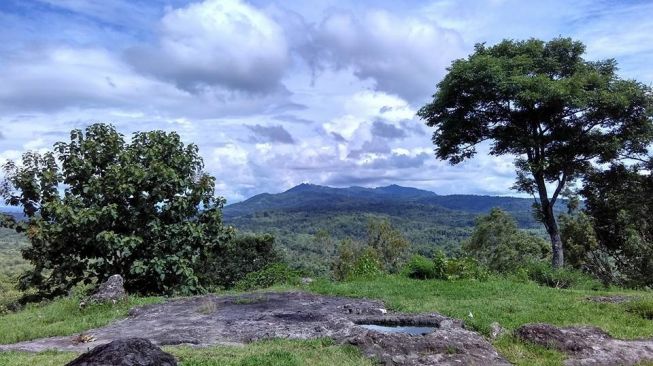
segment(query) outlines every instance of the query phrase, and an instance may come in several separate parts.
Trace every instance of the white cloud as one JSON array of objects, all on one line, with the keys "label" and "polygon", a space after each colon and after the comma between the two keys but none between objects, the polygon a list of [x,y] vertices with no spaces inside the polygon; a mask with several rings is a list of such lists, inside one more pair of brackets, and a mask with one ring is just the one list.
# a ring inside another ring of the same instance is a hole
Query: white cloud
[{"label": "white cloud", "polygon": [[132,49],[127,54],[130,61],[138,70],[173,82],[184,90],[195,91],[208,86],[215,86],[258,93],[265,92],[279,88],[279,82],[285,71],[289,61],[288,48],[282,28],[259,10],[239,0],[206,0],[199,3],[192,3],[186,7],[169,11],[161,20],[159,44],[155,47],[143,46]]},{"label": "white cloud", "polygon": [[334,12],[326,17],[316,29],[316,42],[320,45],[317,57],[337,67],[353,67],[357,76],[362,79],[373,79],[376,89],[395,94],[412,101],[422,101],[433,93],[436,84],[453,58],[462,56],[464,47],[461,37],[454,31],[441,27],[435,22],[412,16],[399,16],[384,10],[368,10],[363,16],[359,17],[350,12]]}]

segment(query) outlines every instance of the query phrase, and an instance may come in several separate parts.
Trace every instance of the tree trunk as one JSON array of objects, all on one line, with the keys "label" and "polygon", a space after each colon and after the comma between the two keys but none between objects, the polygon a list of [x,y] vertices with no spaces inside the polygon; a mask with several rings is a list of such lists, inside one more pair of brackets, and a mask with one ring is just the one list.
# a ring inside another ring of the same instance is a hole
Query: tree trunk
[{"label": "tree trunk", "polygon": [[546,207],[544,204],[542,207],[544,222],[551,241],[552,247],[552,268],[562,268],[564,264],[563,246],[558,226],[555,217],[552,206],[547,202]]},{"label": "tree trunk", "polygon": [[564,264],[563,251],[563,246],[553,208],[554,201],[549,200],[544,178],[542,172],[533,173],[537,185],[540,201],[540,206],[543,222],[550,237],[552,248],[552,268],[562,268]]}]

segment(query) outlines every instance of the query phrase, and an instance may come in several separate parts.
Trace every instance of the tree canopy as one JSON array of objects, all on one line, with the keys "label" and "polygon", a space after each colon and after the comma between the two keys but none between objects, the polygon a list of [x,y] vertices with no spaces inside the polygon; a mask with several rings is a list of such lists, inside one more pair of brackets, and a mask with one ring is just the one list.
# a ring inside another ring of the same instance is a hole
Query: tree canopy
[{"label": "tree canopy", "polygon": [[94,124],[83,130],[72,130],[69,142],[57,142],[54,151],[44,153],[26,152],[20,165],[10,161],[4,165],[6,179],[1,190],[8,204],[21,207],[29,220],[17,224],[26,232],[31,244],[22,254],[35,267],[21,278],[23,288],[36,287],[40,296],[49,297],[64,294],[75,284],[101,281],[113,274],[122,274],[128,291],[143,293],[198,292],[202,285],[196,271],[207,257],[231,239],[233,230],[222,225],[221,210],[225,200],[214,196],[214,178],[203,172],[203,162],[195,145],[182,143],[179,134],[156,131],[134,133],[129,142],[109,124]]},{"label": "tree canopy", "polygon": [[486,142],[491,155],[514,155],[517,174],[515,189],[533,195],[537,204],[538,213],[551,239],[553,250],[552,263],[555,268],[563,265],[563,250],[558,227],[553,211],[557,199],[567,184],[585,175],[595,163],[605,163],[621,158],[639,156],[646,153],[647,146],[653,139],[653,100],[651,88],[639,82],[620,78],[617,74],[617,65],[614,60],[588,61],[583,58],[585,47],[582,43],[566,38],[559,38],[546,42],[534,39],[523,41],[506,40],[491,47],[481,44],[476,45],[475,52],[467,58],[454,61],[438,86],[432,102],[422,107],[418,113],[428,126],[435,128],[433,140],[437,157],[456,164],[476,155],[479,144]]}]

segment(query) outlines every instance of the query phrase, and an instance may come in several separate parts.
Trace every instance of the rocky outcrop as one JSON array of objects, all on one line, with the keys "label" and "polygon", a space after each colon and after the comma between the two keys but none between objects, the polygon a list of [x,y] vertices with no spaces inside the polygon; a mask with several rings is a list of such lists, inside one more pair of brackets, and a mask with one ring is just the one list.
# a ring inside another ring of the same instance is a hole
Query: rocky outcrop
[{"label": "rocky outcrop", "polygon": [[568,357],[564,364],[569,365],[635,365],[645,361],[653,361],[653,340],[621,340],[615,339],[598,327],[568,327],[562,328],[547,324],[527,324],[517,329],[514,334],[522,340],[566,353]]},{"label": "rocky outcrop", "polygon": [[80,303],[80,307],[83,307],[89,304],[98,303],[112,303],[114,304],[127,298],[127,294],[124,288],[124,281],[122,277],[116,274],[111,276],[103,283],[99,287],[95,293]]},{"label": "rocky outcrop", "polygon": [[[272,338],[300,339],[331,338],[339,343],[356,345],[368,356],[377,358],[387,364],[410,365],[508,365],[484,337],[463,327],[462,322],[436,313],[422,314],[405,314],[388,312],[380,301],[323,296],[300,292],[282,293],[260,293],[235,296],[215,296],[211,295],[180,299],[164,303],[132,309],[128,318],[105,327],[85,332],[91,342],[74,344],[73,337],[56,337],[8,345],[0,345],[0,350],[40,351],[50,349],[83,351],[90,347],[101,345],[122,337],[144,337],[158,345],[190,344],[200,346],[230,343],[243,343]],[[434,327],[434,332],[423,335],[399,334],[388,334],[366,329],[358,324],[403,325]]]},{"label": "rocky outcrop", "polygon": [[171,355],[163,351],[146,339],[140,338],[128,338],[126,339],[119,339],[103,345],[98,346],[67,364],[66,366],[105,366],[109,365],[116,366],[177,366],[176,359]]}]

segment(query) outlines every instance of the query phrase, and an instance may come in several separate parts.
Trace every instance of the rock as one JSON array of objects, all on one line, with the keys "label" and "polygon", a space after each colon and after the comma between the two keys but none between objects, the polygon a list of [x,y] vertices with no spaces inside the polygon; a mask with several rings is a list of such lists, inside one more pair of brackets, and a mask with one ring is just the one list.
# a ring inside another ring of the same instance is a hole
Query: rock
[{"label": "rock", "polygon": [[143,338],[126,338],[116,340],[107,344],[98,346],[67,364],[66,366],[105,366],[109,365],[118,366],[177,366],[176,359],[171,355],[163,351],[148,340]]},{"label": "rock", "polygon": [[122,277],[116,274],[108,278],[106,282],[102,283],[99,287],[97,291],[86,300],[80,303],[80,308],[89,303],[105,303],[109,302],[114,304],[127,298],[127,294],[124,288],[124,281]]},{"label": "rock", "polygon": [[634,298],[633,296],[613,295],[611,296],[590,296],[586,297],[587,302],[588,301],[602,303],[611,303],[618,304],[627,302],[633,300]]},{"label": "rock", "polygon": [[[328,338],[339,344],[357,344],[364,354],[391,363],[406,365],[508,365],[507,361],[500,356],[486,338],[471,330],[463,328],[463,322],[437,313],[419,314],[403,314],[385,310],[385,305],[381,301],[327,296],[301,292],[263,293],[223,296],[208,295],[177,299],[158,304],[146,305],[130,312],[129,317],[104,327],[86,331],[93,337],[80,342],[72,342],[70,336],[46,338],[22,342],[11,345],[0,345],[0,351],[18,350],[36,352],[49,349],[56,349],[64,351],[85,351],[89,348],[118,339],[133,337],[146,338],[158,345],[190,344],[204,346],[229,343],[245,343],[272,338],[293,339],[305,339]],[[376,324],[390,326],[426,326],[436,329],[426,335],[417,335],[402,333],[384,333],[366,329],[357,324]],[[214,310],[205,313],[197,310],[207,303],[215,304]]]},{"label": "rock", "polygon": [[307,285],[311,284],[314,280],[312,278],[308,277],[304,277],[302,278],[301,279],[301,284],[303,285]]},{"label": "rock", "polygon": [[490,326],[490,338],[493,340],[497,338],[501,335],[505,333],[507,331],[497,322],[493,322]]},{"label": "rock", "polygon": [[564,363],[571,366],[582,365],[634,365],[653,360],[653,340],[621,340],[615,339],[599,328],[586,326],[580,327],[566,327],[562,328],[547,324],[526,324],[515,331],[516,336],[523,340],[566,353],[568,357]]}]

